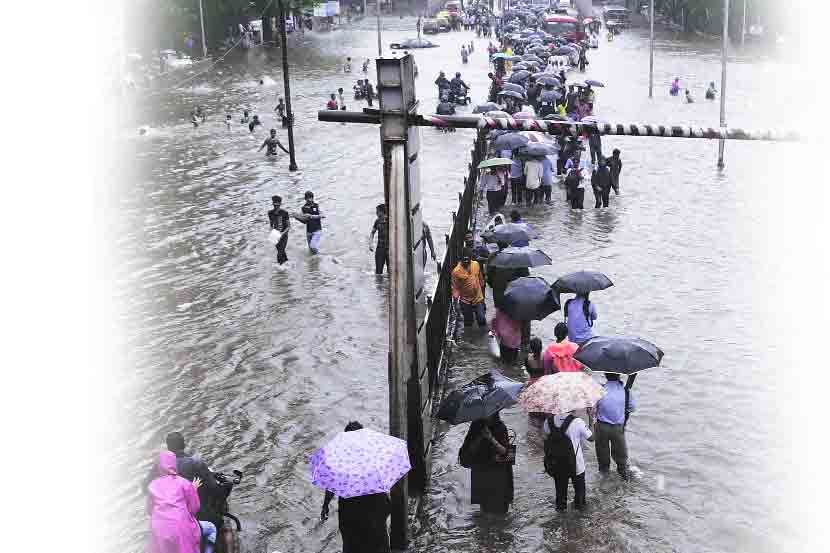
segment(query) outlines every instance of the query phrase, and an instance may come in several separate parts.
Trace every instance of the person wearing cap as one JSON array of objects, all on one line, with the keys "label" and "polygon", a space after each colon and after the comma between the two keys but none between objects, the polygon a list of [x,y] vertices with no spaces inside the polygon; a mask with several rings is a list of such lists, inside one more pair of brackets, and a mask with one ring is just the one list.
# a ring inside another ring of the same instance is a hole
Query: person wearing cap
[{"label": "person wearing cap", "polygon": [[271,228],[281,233],[281,237],[275,246],[277,251],[277,262],[281,265],[287,261],[287,256],[285,252],[290,228],[290,218],[288,212],[281,208],[282,198],[276,194],[272,199],[273,209],[268,212],[269,223]]},{"label": "person wearing cap", "polygon": [[464,319],[465,326],[472,326],[475,319],[480,328],[487,325],[483,290],[484,284],[484,275],[478,262],[471,259],[471,251],[465,248],[462,253],[461,260],[452,272],[451,279],[453,298],[458,300]]},{"label": "person wearing cap", "polygon": [[323,216],[320,211],[319,206],[314,200],[314,193],[308,190],[305,194],[305,203],[301,209],[303,216],[303,221],[306,226],[307,241],[310,252],[314,255],[319,254],[319,246],[322,229],[321,220]]}]

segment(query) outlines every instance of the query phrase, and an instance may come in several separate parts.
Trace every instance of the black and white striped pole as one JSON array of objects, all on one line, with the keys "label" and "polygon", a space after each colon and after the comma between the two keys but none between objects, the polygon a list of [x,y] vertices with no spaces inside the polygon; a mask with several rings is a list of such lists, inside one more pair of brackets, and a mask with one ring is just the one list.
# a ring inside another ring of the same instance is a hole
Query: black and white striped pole
[{"label": "black and white striped pole", "polygon": [[[459,115],[453,116],[416,114],[409,116],[407,124],[411,126],[428,126],[446,128],[464,128],[486,130],[539,131],[557,135],[575,136],[582,133],[639,137],[708,139],[783,142],[796,142],[803,141],[804,137],[794,131],[786,130],[750,130],[737,128],[719,127],[707,127],[684,125],[667,125],[644,123],[588,123],[532,119],[494,118],[478,115]],[[326,110],[318,111],[318,120],[324,122],[335,122],[373,124],[381,124],[381,117],[377,110],[367,108],[360,112]]]},{"label": "black and white striped pole", "polygon": [[[728,52],[728,28],[729,0],[724,0],[723,21],[722,52],[722,68],[720,108],[720,124],[721,130],[726,129],[726,115],[725,111],[726,105],[727,58]],[[717,168],[724,169],[724,161],[725,139],[720,139],[719,144]]]}]

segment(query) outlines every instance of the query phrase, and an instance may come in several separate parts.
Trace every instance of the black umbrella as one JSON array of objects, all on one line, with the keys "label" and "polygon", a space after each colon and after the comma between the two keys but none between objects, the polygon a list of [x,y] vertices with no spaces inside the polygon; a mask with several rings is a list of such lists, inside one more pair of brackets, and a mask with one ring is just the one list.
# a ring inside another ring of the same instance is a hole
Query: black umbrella
[{"label": "black umbrella", "polygon": [[523,63],[518,63],[513,66],[513,72],[529,70],[530,66],[525,62],[521,62]]},{"label": "black umbrella", "polygon": [[561,121],[568,121],[568,117],[557,114],[550,114],[543,117],[544,120]]},{"label": "black umbrella", "polygon": [[491,111],[498,111],[502,107],[495,103],[491,102],[488,102],[477,106],[473,109],[473,114],[484,113]]},{"label": "black umbrella", "polygon": [[538,249],[527,247],[508,247],[498,252],[488,263],[488,267],[511,268],[526,268],[552,264],[551,258],[542,251]]},{"label": "black umbrella", "polygon": [[525,94],[518,92],[514,90],[507,90],[497,93],[502,96],[512,97],[515,98],[524,100],[526,98]]},{"label": "black umbrella", "polygon": [[554,90],[546,90],[542,91],[539,98],[541,102],[549,103],[553,103],[562,98],[562,95]]},{"label": "black umbrella", "polygon": [[462,387],[451,392],[440,404],[437,414],[438,418],[449,422],[453,425],[485,418],[505,408],[515,404],[524,384],[506,378],[496,373],[489,373],[479,377]]},{"label": "black umbrella", "polygon": [[502,135],[493,140],[491,144],[497,150],[515,149],[525,145],[529,142],[529,138],[527,136],[520,134],[512,133],[508,134]]},{"label": "black umbrella", "polygon": [[518,154],[528,157],[544,157],[550,155],[554,155],[558,152],[558,148],[555,145],[546,143],[529,143],[518,150]]},{"label": "black umbrella", "polygon": [[607,337],[597,336],[583,343],[575,353],[574,358],[593,370],[598,371],[626,375],[632,375],[642,370],[658,366],[664,354],[657,346],[650,342],[636,337]]},{"label": "black umbrella", "polygon": [[531,62],[542,63],[542,59],[537,56],[533,54],[527,54],[523,56],[523,60],[526,62]]},{"label": "black umbrella", "polygon": [[614,285],[611,281],[605,274],[595,271],[580,271],[565,275],[557,279],[553,286],[558,292],[563,293],[585,294],[593,291],[604,290]]},{"label": "black umbrella", "polygon": [[529,77],[531,73],[526,70],[520,70],[520,71],[512,73],[509,78],[509,82],[516,83],[522,82]]},{"label": "black umbrella", "polygon": [[544,85],[557,86],[561,84],[561,82],[558,78],[548,75],[537,77],[536,82],[544,86]]},{"label": "black umbrella", "polygon": [[485,232],[481,237],[487,242],[501,242],[512,243],[518,241],[527,241],[538,238],[538,234],[526,224],[522,223],[504,223],[506,224],[496,225],[492,231]]},{"label": "black umbrella", "polygon": [[510,282],[505,291],[501,307],[511,318],[519,321],[542,320],[561,308],[556,294],[550,287],[549,283],[540,277],[521,277]]},{"label": "black umbrella", "polygon": [[526,92],[525,91],[524,87],[518,84],[512,83],[503,83],[502,88],[503,91],[511,90],[514,91],[524,94]]}]

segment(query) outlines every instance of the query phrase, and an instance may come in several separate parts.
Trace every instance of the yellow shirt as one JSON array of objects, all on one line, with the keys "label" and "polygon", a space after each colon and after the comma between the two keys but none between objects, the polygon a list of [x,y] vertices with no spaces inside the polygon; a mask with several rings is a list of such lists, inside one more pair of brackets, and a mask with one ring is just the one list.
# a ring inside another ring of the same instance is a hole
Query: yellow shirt
[{"label": "yellow shirt", "polygon": [[462,302],[474,305],[484,302],[484,297],[482,288],[483,284],[483,279],[479,263],[471,260],[469,269],[465,269],[463,265],[459,262],[457,266],[453,269],[451,276],[453,296],[460,299]]}]

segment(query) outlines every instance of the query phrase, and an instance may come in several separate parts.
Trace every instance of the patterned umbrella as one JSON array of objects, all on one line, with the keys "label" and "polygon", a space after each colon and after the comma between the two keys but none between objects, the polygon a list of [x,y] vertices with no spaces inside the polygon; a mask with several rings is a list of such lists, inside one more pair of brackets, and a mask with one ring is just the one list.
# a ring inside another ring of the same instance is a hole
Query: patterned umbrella
[{"label": "patterned umbrella", "polygon": [[606,390],[588,374],[581,372],[562,372],[542,377],[524,391],[520,396],[518,402],[530,413],[538,412],[554,414],[564,414],[577,409],[592,407],[605,395]]},{"label": "patterned umbrella", "polygon": [[363,429],[339,434],[311,457],[311,470],[312,484],[332,492],[339,497],[346,498],[386,492],[411,469],[407,443],[403,440],[368,429]]}]

